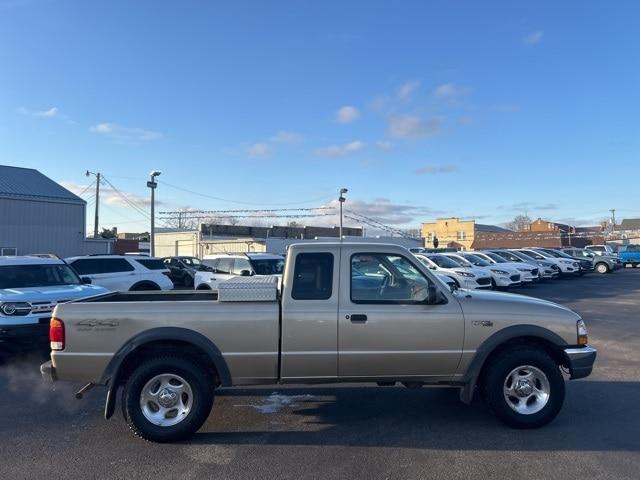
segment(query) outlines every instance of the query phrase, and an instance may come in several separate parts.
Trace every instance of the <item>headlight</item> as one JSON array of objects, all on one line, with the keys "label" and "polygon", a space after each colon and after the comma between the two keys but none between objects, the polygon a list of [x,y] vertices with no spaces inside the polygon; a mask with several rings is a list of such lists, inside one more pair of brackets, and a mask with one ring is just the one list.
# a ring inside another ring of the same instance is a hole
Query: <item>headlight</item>
[{"label": "headlight", "polygon": [[573,263],[575,263],[570,260],[560,260],[560,262],[564,264],[568,264],[568,265]]},{"label": "headlight", "polygon": [[474,278],[475,276],[474,274],[466,272],[458,271],[454,272],[458,275],[460,275],[466,277]]},{"label": "headlight", "polygon": [[502,275],[508,275],[508,272],[507,272],[503,270],[495,269],[491,269],[491,271],[497,274]]},{"label": "headlight", "polygon": [[0,304],[0,314],[8,316],[23,316],[28,315],[31,311],[31,304],[24,302],[8,302]]},{"label": "headlight", "polygon": [[576,325],[577,329],[577,341],[578,345],[587,345],[588,343],[588,333],[587,328],[585,322],[581,319],[579,320],[578,320]]}]

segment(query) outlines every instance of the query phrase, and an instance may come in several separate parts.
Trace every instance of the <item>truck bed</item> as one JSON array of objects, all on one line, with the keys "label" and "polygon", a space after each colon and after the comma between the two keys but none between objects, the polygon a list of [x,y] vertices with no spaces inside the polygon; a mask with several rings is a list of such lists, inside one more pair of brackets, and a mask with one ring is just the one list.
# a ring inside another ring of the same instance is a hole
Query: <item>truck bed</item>
[{"label": "truck bed", "polygon": [[79,302],[97,302],[101,303],[128,302],[156,302],[160,301],[164,302],[169,301],[173,302],[178,301],[218,301],[218,291],[204,291],[186,290],[184,291],[155,291],[121,292],[114,292],[98,296],[86,298]]}]

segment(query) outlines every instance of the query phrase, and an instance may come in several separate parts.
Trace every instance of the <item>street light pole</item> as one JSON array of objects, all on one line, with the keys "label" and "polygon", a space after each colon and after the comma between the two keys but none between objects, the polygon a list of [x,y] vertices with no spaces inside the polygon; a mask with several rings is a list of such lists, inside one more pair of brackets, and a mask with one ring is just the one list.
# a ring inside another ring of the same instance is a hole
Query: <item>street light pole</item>
[{"label": "street light pole", "polygon": [[151,191],[151,219],[150,242],[150,254],[153,258],[155,255],[155,190],[157,186],[157,183],[154,178],[158,176],[162,173],[159,171],[152,171],[150,174],[150,179],[147,183],[147,187],[149,187]]},{"label": "street light pole", "polygon": [[340,194],[338,199],[340,207],[340,213],[339,211],[340,219],[339,234],[341,243],[343,240],[343,203],[344,203],[346,199],[344,196],[348,191],[349,190],[345,188],[341,188],[340,190]]}]

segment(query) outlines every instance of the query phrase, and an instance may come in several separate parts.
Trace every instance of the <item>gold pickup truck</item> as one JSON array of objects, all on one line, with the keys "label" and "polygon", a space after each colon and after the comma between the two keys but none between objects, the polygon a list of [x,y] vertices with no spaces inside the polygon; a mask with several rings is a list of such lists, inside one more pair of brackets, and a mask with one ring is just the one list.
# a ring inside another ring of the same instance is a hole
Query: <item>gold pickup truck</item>
[{"label": "gold pickup truck", "polygon": [[478,389],[499,419],[515,428],[537,428],[553,420],[564,402],[565,384],[562,368],[572,380],[590,375],[597,352],[587,344],[587,332],[583,320],[571,310],[544,300],[507,293],[471,291],[448,287],[406,249],[392,245],[352,243],[309,243],[290,246],[281,287],[274,278],[241,277],[221,283],[217,292],[132,292],[107,294],[56,306],[50,328],[51,360],[40,367],[45,379],[87,383],[78,396],[95,384],[108,386],[104,417],[112,417],[119,390],[125,419],[136,434],[151,441],[166,442],[185,438],[199,429],[210,413],[216,388],[242,385],[365,382],[381,385],[400,383],[412,387],[427,385],[459,388],[462,401],[469,403]]}]

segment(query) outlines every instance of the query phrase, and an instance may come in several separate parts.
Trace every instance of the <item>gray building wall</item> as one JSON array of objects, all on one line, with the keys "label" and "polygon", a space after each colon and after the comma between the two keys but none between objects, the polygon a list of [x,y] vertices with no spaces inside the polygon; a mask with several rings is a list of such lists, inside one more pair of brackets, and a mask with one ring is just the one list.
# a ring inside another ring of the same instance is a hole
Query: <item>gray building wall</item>
[{"label": "gray building wall", "polygon": [[81,204],[62,201],[9,198],[0,197],[0,248],[17,248],[18,255],[38,253],[52,253],[63,257],[82,254],[86,251],[85,240],[85,205]]}]

